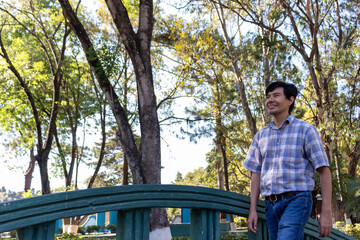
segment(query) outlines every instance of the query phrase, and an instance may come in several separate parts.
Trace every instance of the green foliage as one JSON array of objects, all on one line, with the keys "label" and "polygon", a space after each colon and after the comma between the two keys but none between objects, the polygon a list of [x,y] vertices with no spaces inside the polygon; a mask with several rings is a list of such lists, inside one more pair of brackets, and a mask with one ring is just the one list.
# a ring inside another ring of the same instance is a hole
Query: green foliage
[{"label": "green foliage", "polygon": [[74,185],[71,185],[71,186],[55,188],[53,189],[52,190],[53,193],[61,192],[72,191],[76,190]]},{"label": "green foliage", "polygon": [[105,226],[95,225],[90,225],[92,226],[87,226],[85,231],[87,232],[85,233],[90,233],[99,232],[100,230],[105,228]]},{"label": "green foliage", "polygon": [[84,235],[86,234],[86,228],[82,226],[79,226],[78,229],[77,233]]},{"label": "green foliage", "polygon": [[[123,178],[123,171],[124,171],[123,167],[124,155],[116,139],[116,134],[115,130],[111,130],[106,133],[107,136],[107,140],[104,153],[104,157],[101,170],[98,174],[95,180],[93,187],[97,187],[110,186],[122,184]],[[92,150],[95,155],[99,155],[100,148],[99,144],[96,144]],[[94,162],[89,162],[88,165],[94,167],[98,163]],[[129,183],[133,182],[132,181],[132,177],[129,172]],[[90,180],[88,178],[87,182]]]},{"label": "green foliage", "polygon": [[34,196],[33,192],[30,188],[28,191],[22,193],[22,198],[29,198]]},{"label": "green foliage", "polygon": [[180,215],[181,213],[181,209],[179,208],[168,208],[166,209],[169,223],[170,223],[175,219],[176,215]]},{"label": "green foliage", "polygon": [[82,238],[81,236],[73,234],[73,233],[64,233],[60,235],[55,235],[55,239],[58,240],[81,240]]},{"label": "green foliage", "polygon": [[[241,24],[231,12],[226,12],[228,17],[222,21],[228,24],[229,40],[224,34],[218,19],[211,14],[209,16],[210,20],[203,18],[204,10],[198,16],[194,16],[189,19],[170,19],[173,26],[169,37],[173,42],[174,49],[173,54],[181,64],[175,67],[175,71],[181,78],[179,85],[186,94],[194,98],[193,104],[186,106],[187,120],[186,129],[182,127],[182,133],[188,135],[192,142],[201,137],[212,137],[216,146],[207,154],[208,167],[205,175],[202,179],[202,183],[210,187],[218,187],[217,178],[225,155],[228,165],[230,190],[242,193],[248,193],[249,178],[246,170],[241,167],[252,138],[247,119],[244,114],[242,98],[237,78],[241,77],[246,89],[247,102],[253,111],[252,115],[255,119],[258,129],[265,125],[266,117],[264,104],[265,100],[263,92],[265,87],[264,76],[264,58],[268,59],[271,69],[269,79],[299,81],[300,71],[292,61],[292,52],[290,45],[286,44],[276,35],[268,35],[260,30],[245,32],[240,29]],[[272,15],[272,20],[280,18],[281,12],[275,10]],[[204,9],[213,9],[215,4],[210,6],[204,3]],[[225,147],[225,153],[220,152],[221,147]],[[268,48],[267,53],[263,52],[264,47]],[[239,73],[235,71],[235,66],[239,69]]]},{"label": "green foliage", "polygon": [[[89,68],[86,64],[84,56],[80,56],[75,38],[64,38],[67,30],[64,26],[64,18],[58,1],[51,0],[46,2],[38,1],[33,3],[28,1],[18,1],[16,5],[3,4],[1,13],[6,12],[7,23],[2,28],[1,36],[4,47],[1,52],[0,71],[3,77],[0,81],[1,85],[0,90],[0,127],[10,135],[9,140],[5,143],[12,151],[16,157],[27,154],[31,148],[39,152],[45,146],[38,146],[44,143],[48,135],[54,134],[54,129],[48,130],[50,117],[55,105],[59,104],[59,110],[52,113],[57,113],[56,134],[61,143],[58,148],[63,150],[59,155],[62,162],[52,162],[53,166],[61,166],[61,171],[65,171],[67,163],[71,162],[71,154],[75,154],[74,148],[71,147],[70,129],[76,132],[85,116],[94,115],[95,111],[89,110],[95,105],[92,96],[92,82],[90,81]],[[60,86],[60,102],[53,102],[55,86]],[[62,46],[67,43],[70,50],[65,52],[64,59],[60,59]],[[55,83],[56,72],[61,72],[61,80]],[[12,63],[10,70],[5,60],[6,52],[8,57],[7,61]],[[56,154],[49,159],[58,160]],[[58,66],[63,67],[58,70]]]},{"label": "green foliage", "polygon": [[68,234],[69,233],[62,233],[64,234],[55,235],[55,240],[79,240],[83,239],[92,240],[102,240],[115,239],[112,237],[94,237],[78,235],[76,233],[76,235],[72,233]]},{"label": "green foliage", "polygon": [[246,228],[247,226],[247,218],[243,217],[236,217],[235,216],[234,221],[236,228]]},{"label": "green foliage", "polygon": [[[220,239],[223,240],[246,240],[248,239],[247,235],[239,234],[229,234],[225,235],[221,235]],[[173,240],[190,240],[190,237],[174,237]]]},{"label": "green foliage", "polygon": [[[266,81],[282,80],[296,83],[300,92],[293,115],[316,125],[330,153],[334,193],[340,194],[346,203],[348,213],[359,213],[359,183],[351,180],[360,174],[358,166],[360,133],[359,124],[360,89],[359,72],[359,50],[358,19],[359,7],[355,1],[343,1],[338,5],[328,1],[319,3],[320,27],[313,37],[306,21],[314,17],[304,17],[305,10],[295,2],[288,7],[292,11],[299,35],[297,36],[282,5],[263,1],[248,1],[243,7],[250,7],[251,11],[242,12],[235,1],[223,1],[224,20],[217,15],[218,1],[191,2],[188,6],[174,0],[174,3],[188,15],[177,14],[167,15],[157,5],[152,50],[152,58],[159,105],[159,115],[165,124],[185,123],[181,133],[190,137],[192,141],[205,137],[213,138],[214,146],[206,156],[208,167],[196,169],[183,177],[179,172],[175,180],[175,184],[196,185],[218,187],[218,164],[223,158],[219,150],[220,143],[224,146],[228,164],[230,190],[245,194],[249,194],[249,177],[242,165],[252,138],[243,107],[242,97],[246,97],[258,129],[264,127],[270,120],[266,114],[264,92]],[[17,157],[27,154],[38,142],[37,129],[45,138],[48,131],[47,123],[51,112],[55,58],[61,46],[65,31],[63,14],[57,0],[32,2],[20,0],[12,7],[4,1],[0,17],[4,20],[1,37],[10,59],[24,80],[24,84],[34,96],[41,126],[38,130],[32,109],[25,91],[3,57],[0,58],[0,127],[5,132],[2,143]],[[93,149],[79,143],[79,133],[87,138],[100,127],[99,110],[108,108],[96,85],[77,38],[71,33],[68,38],[62,69],[61,101],[57,121],[58,148],[51,152],[53,176],[63,176],[74,159],[94,167],[100,152],[99,140]],[[118,39],[118,33],[102,0],[96,17],[91,17],[81,5],[78,10],[79,16],[99,47],[92,49],[98,56],[109,80],[120,94],[118,99],[123,106],[133,129],[138,127],[136,84],[130,60]],[[116,131],[114,119],[105,114],[108,126],[104,162],[94,186],[107,186],[121,183],[124,157],[115,138]],[[127,0],[123,2],[127,9],[135,31],[138,29],[139,1]],[[328,86],[328,91],[320,93],[326,108],[317,104],[314,84],[317,80],[322,91]],[[250,23],[245,22],[259,19],[270,28],[265,29]],[[310,57],[298,55],[301,37],[305,54],[316,53]],[[245,96],[240,95],[239,80],[244,82]],[[324,116],[319,120],[318,112],[321,107],[325,110]],[[315,68],[316,81],[310,73],[308,68]],[[313,52],[312,44],[315,39],[319,48]],[[227,39],[221,25],[225,25],[230,39]],[[349,176],[349,167],[354,166],[353,176]],[[282,34],[270,32],[271,27]],[[174,115],[180,111],[184,114],[180,117]],[[249,17],[250,13],[256,13],[256,17]],[[178,98],[186,104],[180,106]],[[236,74],[235,65],[240,72]]]},{"label": "green foliage", "polygon": [[110,224],[106,226],[105,229],[106,229],[111,232],[116,232],[116,225],[112,224]]},{"label": "green foliage", "polygon": [[177,176],[174,183],[180,185],[186,185],[203,186],[207,186],[208,182],[206,181],[205,181],[204,177],[206,173],[204,168],[200,167],[197,169],[196,169],[192,172],[187,173],[184,178],[180,172],[177,173]]},{"label": "green foliage", "polygon": [[343,222],[336,222],[334,228],[343,232],[357,239],[360,239],[360,224],[356,224],[352,225],[353,224],[347,224]]},{"label": "green foliage", "polygon": [[359,216],[360,214],[360,181],[357,177],[357,179],[348,179],[346,186],[348,197],[345,201],[346,203],[346,209],[349,214],[353,214]]},{"label": "green foliage", "polygon": [[225,235],[221,236],[221,240],[247,240],[248,238],[248,236],[247,235],[239,234],[227,234],[229,235]]},{"label": "green foliage", "polygon": [[[65,234],[57,235],[56,234],[55,239],[58,240],[79,240],[83,238],[85,236],[74,235],[73,233],[67,234],[69,233],[63,233]],[[221,240],[246,240],[248,239],[247,235],[241,234],[229,234],[227,235],[221,235]],[[102,240],[113,239],[111,238],[104,237],[98,238],[92,237],[86,236],[86,239],[92,240],[99,239],[97,240]],[[190,237],[174,237],[171,239],[176,240],[190,240]]]},{"label": "green foliage", "polygon": [[[306,11],[296,3],[289,5],[289,9],[285,9],[280,5],[272,5],[262,1],[249,1],[242,7],[249,7],[248,11],[242,12],[234,1],[221,2],[222,10],[219,6],[220,1],[189,4],[186,9],[188,19],[182,19],[172,16],[170,20],[173,27],[169,38],[173,41],[174,50],[173,54],[180,63],[175,69],[180,79],[179,85],[188,95],[196,98],[193,105],[186,105],[187,127],[183,132],[193,140],[199,137],[213,137],[215,142],[218,138],[219,128],[225,137],[227,149],[226,155],[229,160],[230,190],[245,193],[249,192],[249,180],[246,170],[241,168],[252,138],[241,107],[240,97],[237,91],[231,92],[226,87],[237,90],[229,56],[234,53],[235,64],[239,67],[245,86],[246,97],[259,130],[271,120],[266,115],[264,95],[265,81],[281,80],[295,82],[300,91],[294,115],[317,126],[324,143],[326,150],[330,157],[334,192],[342,196],[349,212],[359,212],[359,198],[353,197],[359,195],[359,189],[355,187],[355,192],[350,190],[349,176],[354,177],[359,174],[358,164],[360,136],[359,131],[360,82],[358,76],[359,42],[358,27],[350,23],[357,20],[359,7],[352,1],[335,6],[326,1],[319,5],[318,13],[323,22],[319,28],[315,40],[309,28],[308,18],[304,17]],[[208,153],[207,160],[206,176],[201,180],[211,187],[216,187],[216,165],[222,158],[214,148]],[[230,38],[226,41],[220,27],[226,25]],[[285,10],[292,12],[296,26],[289,25],[290,16]],[[217,11],[224,11],[224,19],[213,18]],[[315,91],[314,82],[320,83],[320,96]],[[331,19],[338,19],[338,24],[335,28]],[[178,175],[176,182],[183,182],[182,176]],[[259,18],[259,25],[249,24]],[[322,98],[321,107],[317,101],[317,97]],[[272,27],[282,34],[269,31]],[[315,74],[310,74],[311,68],[315,69]],[[311,51],[316,54],[306,57]],[[324,116],[319,116],[320,111],[324,111]],[[264,24],[270,28],[260,28]],[[235,15],[242,20],[237,22]],[[303,46],[305,51],[299,55]],[[222,123],[216,126],[216,120]],[[215,115],[217,111],[223,114]]]}]

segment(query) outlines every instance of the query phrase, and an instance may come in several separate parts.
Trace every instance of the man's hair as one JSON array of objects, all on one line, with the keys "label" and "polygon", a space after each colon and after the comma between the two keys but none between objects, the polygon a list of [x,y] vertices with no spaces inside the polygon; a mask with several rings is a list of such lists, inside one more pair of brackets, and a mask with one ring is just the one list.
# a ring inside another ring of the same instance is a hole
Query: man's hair
[{"label": "man's hair", "polygon": [[277,81],[269,84],[266,89],[266,95],[270,92],[279,87],[282,87],[284,92],[285,97],[289,100],[292,95],[294,98],[294,102],[290,105],[289,110],[289,114],[291,114],[295,104],[295,100],[297,96],[298,92],[298,91],[295,85],[293,84],[283,82],[279,81]]}]

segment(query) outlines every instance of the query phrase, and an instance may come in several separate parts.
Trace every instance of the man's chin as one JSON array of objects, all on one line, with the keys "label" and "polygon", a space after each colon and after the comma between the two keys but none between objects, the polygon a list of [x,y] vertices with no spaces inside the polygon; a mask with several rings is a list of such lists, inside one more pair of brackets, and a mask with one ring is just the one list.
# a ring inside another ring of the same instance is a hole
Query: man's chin
[{"label": "man's chin", "polygon": [[267,110],[268,114],[272,115],[277,113],[277,110],[275,109],[269,109]]}]

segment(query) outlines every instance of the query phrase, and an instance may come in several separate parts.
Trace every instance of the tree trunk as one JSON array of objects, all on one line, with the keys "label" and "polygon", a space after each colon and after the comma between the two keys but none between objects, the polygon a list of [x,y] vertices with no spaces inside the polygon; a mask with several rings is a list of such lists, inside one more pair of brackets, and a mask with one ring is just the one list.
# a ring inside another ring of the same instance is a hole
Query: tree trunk
[{"label": "tree trunk", "polygon": [[41,182],[42,192],[43,195],[52,193],[51,192],[50,188],[50,184],[48,176],[48,167],[47,169],[48,158],[44,156],[39,157],[39,155],[37,155],[36,158],[39,166]]},{"label": "tree trunk", "polygon": [[[75,163],[77,156],[78,152],[77,137],[77,126],[73,127],[75,126],[71,125],[72,139],[72,140],[71,159],[69,168],[68,175],[66,179],[66,186],[71,186]],[[77,125],[76,122],[75,125]]]},{"label": "tree trunk", "polygon": [[31,189],[32,177],[34,171],[36,160],[34,154],[34,148],[31,148],[30,153],[30,157],[29,166],[25,174],[25,184],[24,191],[26,192]]},{"label": "tree trunk", "polygon": [[[267,42],[272,42],[271,37],[272,33],[269,31],[264,29],[260,29],[260,33],[263,39],[265,39],[262,43],[263,66],[264,74],[263,78],[263,82],[265,89],[271,82],[271,71],[272,73],[274,67],[271,63],[270,58],[270,51],[271,47],[270,46]],[[265,107],[264,109],[263,118],[263,122],[268,125],[271,121],[271,117]]]},{"label": "tree trunk", "polygon": [[123,180],[122,185],[128,185],[129,183],[129,179],[128,181],[129,176],[128,169],[128,162],[126,158],[126,156],[124,156],[123,167]]},{"label": "tree trunk", "polygon": [[[348,168],[348,173],[351,177],[356,178],[357,176],[357,166],[359,162],[360,156],[360,138],[359,138],[355,141],[355,145],[353,149],[349,155],[350,157],[350,162]],[[357,128],[360,129],[360,113],[359,111],[358,117],[358,121]]]},{"label": "tree trunk", "polygon": [[109,80],[104,69],[101,65],[100,59],[97,56],[92,43],[85,29],[79,20],[76,14],[72,8],[68,0],[59,0],[63,10],[63,14],[69,22],[71,29],[75,32],[81,43],[87,59],[92,70],[95,74],[97,80],[109,103],[117,124],[119,130],[117,136],[125,155],[127,156],[134,180],[134,184],[140,184],[144,183],[140,161],[140,155],[137,148],[134,137],[125,112],[119,101],[119,98]]},{"label": "tree trunk", "polygon": [[239,88],[240,99],[242,104],[243,109],[248,125],[250,131],[253,137],[255,135],[257,131],[256,121],[252,115],[252,114],[246,94],[244,81],[243,80],[241,72],[238,66],[239,57],[237,55],[234,50],[234,48],[228,34],[226,26],[226,21],[224,15],[223,8],[222,4],[219,4],[219,8],[217,7],[215,3],[213,3],[214,6],[217,12],[217,14],[220,20],[226,43],[226,47],[229,51],[230,59],[233,71],[235,73],[236,77],[236,81]]},{"label": "tree trunk", "polygon": [[225,157],[223,153],[222,139],[224,135],[223,130],[224,132],[222,121],[222,112],[221,103],[222,105],[220,89],[219,85],[220,85],[219,79],[215,77],[215,78],[212,84],[213,93],[213,97],[215,100],[212,107],[214,109],[213,113],[215,121],[215,126],[214,130],[216,135],[215,136],[215,166],[217,174],[218,182],[218,188],[225,191],[227,169],[224,168],[227,167],[226,161]]},{"label": "tree trunk", "polygon": [[225,190],[225,185],[224,187],[225,180],[223,164],[222,157],[219,156],[222,156],[221,148],[221,144],[218,138],[219,137],[216,137],[215,144],[215,167],[217,175],[218,187],[218,189]]},{"label": "tree trunk", "polygon": [[77,234],[81,218],[80,216],[75,216],[77,217],[66,218],[62,219],[63,223],[63,233],[70,233]]},{"label": "tree trunk", "polygon": [[91,178],[88,185],[88,188],[92,188],[93,183],[94,183],[98,173],[102,164],[105,153],[106,139],[106,109],[101,107],[100,112],[101,118],[100,116],[101,122],[101,128],[102,140],[101,145],[98,162],[92,177]]},{"label": "tree trunk", "polygon": [[[37,149],[38,153],[36,157],[40,170],[41,181],[42,185],[42,195],[49,194],[51,193],[50,183],[48,176],[48,160],[49,156],[52,146],[53,139],[56,131],[56,121],[59,107],[60,97],[60,89],[62,77],[61,68],[61,62],[53,79],[53,94],[52,107],[49,120],[47,136],[46,140],[44,144],[41,149]],[[42,136],[38,136],[39,139]],[[62,57],[63,59],[63,54]]]},{"label": "tree trunk", "polygon": [[[141,136],[141,140],[140,151],[138,151],[132,131],[125,112],[119,101],[119,99],[104,70],[87,33],[70,4],[68,0],[59,0],[63,10],[63,12],[71,27],[78,37],[81,43],[89,64],[94,72],[97,80],[106,97],[109,102],[118,126],[117,136],[130,167],[135,184],[150,184],[161,183],[160,129],[157,114],[157,109],[153,83],[150,50],[153,26],[154,21],[153,16],[153,2],[150,0],[144,0],[140,1],[139,12],[139,18],[138,33],[134,32],[125,7],[120,0],[107,0],[106,3],[111,14],[114,22],[120,34],[120,38],[126,49],[132,62],[135,72],[137,84],[139,113]],[[150,221],[151,231],[168,227],[167,216],[165,210],[159,209],[153,209],[151,215],[152,216]]]},{"label": "tree trunk", "polygon": [[[136,35],[133,29],[125,7],[120,0],[105,0],[114,22],[120,34],[120,38],[126,49],[132,62],[135,72],[137,84],[139,108],[139,114],[141,134],[140,156],[143,179],[143,183],[148,184],[152,184],[161,183],[161,169],[160,128],[158,120],[157,111],[156,99],[154,91],[151,60],[150,55],[151,40],[154,21],[153,16],[153,4],[152,0],[146,0],[140,1],[139,29]],[[150,230],[154,231],[158,229],[168,228],[168,223],[165,209],[151,209]]]},{"label": "tree trunk", "polygon": [[120,38],[128,53],[132,62],[135,72],[138,92],[139,114],[141,133],[140,157],[143,168],[144,183],[160,183],[161,179],[160,172],[161,168],[160,143],[160,128],[158,120],[157,111],[156,99],[154,91],[151,60],[150,55],[151,40],[154,21],[153,16],[153,4],[152,0],[146,0],[140,1],[139,29],[137,33],[134,32],[126,9],[121,0],[107,0],[106,3],[111,14],[114,22],[120,34]]}]

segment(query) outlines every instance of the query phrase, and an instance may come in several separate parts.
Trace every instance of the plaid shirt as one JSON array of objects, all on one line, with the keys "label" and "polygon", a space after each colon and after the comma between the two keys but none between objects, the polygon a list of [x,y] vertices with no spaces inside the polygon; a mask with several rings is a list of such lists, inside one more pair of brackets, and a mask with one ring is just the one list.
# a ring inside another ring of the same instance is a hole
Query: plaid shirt
[{"label": "plaid shirt", "polygon": [[314,170],[323,166],[329,166],[327,156],[321,142],[318,132],[314,126],[304,121],[297,119],[291,114],[278,129],[273,122],[265,127],[256,134],[250,147],[247,156],[245,160],[244,167],[249,170],[256,173],[261,173],[260,184],[260,191],[261,195],[266,196],[273,194],[278,194],[290,191],[313,191],[315,182],[314,179]]}]

